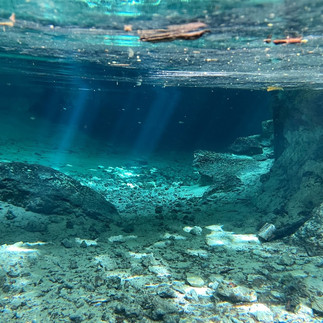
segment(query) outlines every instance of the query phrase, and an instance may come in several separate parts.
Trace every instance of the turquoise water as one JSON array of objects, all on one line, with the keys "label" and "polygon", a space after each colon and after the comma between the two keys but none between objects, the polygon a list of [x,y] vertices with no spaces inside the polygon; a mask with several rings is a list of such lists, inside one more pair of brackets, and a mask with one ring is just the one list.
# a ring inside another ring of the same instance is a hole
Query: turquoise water
[{"label": "turquoise water", "polygon": [[[136,0],[132,1],[100,0],[2,0],[0,11],[0,265],[0,322],[322,322],[322,274],[323,172],[322,141],[323,137],[322,84],[322,1],[236,0],[210,1]],[[142,30],[170,30],[172,25],[184,25],[196,22],[204,23],[207,30],[201,37],[159,42],[140,41]],[[285,44],[274,44],[281,39]]]},{"label": "turquoise water", "polygon": [[[2,61],[1,70],[6,79],[16,72],[26,74],[37,82],[55,82],[57,86],[75,83],[76,79],[82,78],[85,87],[94,90],[102,89],[96,82],[129,82],[136,86],[140,84],[153,84],[163,86],[188,86],[263,89],[268,86],[299,87],[305,86],[318,89],[322,87],[321,65],[322,56],[321,15],[322,9],[320,1],[205,1],[69,1],[4,1],[0,11],[2,22],[8,22],[12,12],[17,16],[13,27],[4,25],[0,44]],[[195,41],[179,41],[154,44],[139,41],[138,30],[165,28],[165,26],[200,21],[206,24],[210,32]],[[273,39],[283,39],[287,37],[302,37],[308,42],[289,46],[263,42],[269,34]],[[124,25],[131,25],[131,30],[125,31]]]}]

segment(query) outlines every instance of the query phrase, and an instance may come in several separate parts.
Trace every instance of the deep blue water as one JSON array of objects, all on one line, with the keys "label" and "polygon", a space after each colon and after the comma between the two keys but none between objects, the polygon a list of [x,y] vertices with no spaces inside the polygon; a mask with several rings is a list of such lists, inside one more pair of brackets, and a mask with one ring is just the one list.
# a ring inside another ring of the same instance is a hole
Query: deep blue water
[{"label": "deep blue water", "polygon": [[[179,87],[165,88],[149,86],[134,87],[125,85],[111,84],[101,92],[73,89],[58,89],[54,87],[39,87],[30,89],[24,85],[18,86],[6,86],[1,89],[1,96],[11,101],[11,113],[20,109],[19,105],[23,99],[27,103],[26,111],[31,116],[49,121],[53,126],[59,124],[69,127],[75,127],[88,136],[104,141],[114,146],[125,146],[137,153],[149,153],[167,149],[185,151],[192,151],[196,149],[225,150],[237,137],[253,135],[261,133],[261,121],[272,118],[270,108],[271,94],[264,91],[258,91]],[[19,99],[15,96],[19,92]],[[6,105],[1,109],[8,109]]]}]

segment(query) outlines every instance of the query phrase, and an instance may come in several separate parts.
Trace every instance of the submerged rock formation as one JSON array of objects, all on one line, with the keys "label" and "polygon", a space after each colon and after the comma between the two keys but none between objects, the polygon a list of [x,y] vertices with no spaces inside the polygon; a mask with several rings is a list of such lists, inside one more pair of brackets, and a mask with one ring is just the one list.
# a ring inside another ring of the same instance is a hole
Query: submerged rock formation
[{"label": "submerged rock formation", "polygon": [[[293,223],[305,222],[319,211],[312,211],[323,202],[323,115],[322,111],[323,93],[316,91],[287,91],[278,93],[273,107],[275,136],[274,141],[276,159],[270,172],[262,176],[262,192],[255,198],[255,203],[266,215],[266,219],[279,227],[289,226]],[[305,244],[310,242],[309,236],[303,233],[311,231],[312,239],[316,235],[314,231],[305,229],[301,227],[296,237]],[[314,245],[320,244],[317,240]]]},{"label": "submerged rock formation", "polygon": [[303,226],[292,236],[292,241],[297,244],[302,244],[306,251],[309,256],[313,256],[317,255],[322,256],[323,254],[323,202],[319,207],[314,210],[313,215],[309,220],[305,222]]},{"label": "submerged rock formation", "polygon": [[47,214],[84,216],[105,222],[109,222],[118,215],[117,209],[101,195],[90,188],[82,185],[77,181],[70,177],[62,173],[51,168],[39,165],[15,162],[9,163],[0,163],[0,200],[36,213]]},{"label": "submerged rock formation", "polygon": [[193,165],[198,171],[200,176],[200,185],[216,185],[224,191],[229,190],[236,186],[238,186],[241,181],[237,176],[241,170],[246,168],[250,166],[253,161],[253,159],[247,156],[240,156],[231,154],[219,153],[216,152],[199,150],[194,152],[194,156]]}]

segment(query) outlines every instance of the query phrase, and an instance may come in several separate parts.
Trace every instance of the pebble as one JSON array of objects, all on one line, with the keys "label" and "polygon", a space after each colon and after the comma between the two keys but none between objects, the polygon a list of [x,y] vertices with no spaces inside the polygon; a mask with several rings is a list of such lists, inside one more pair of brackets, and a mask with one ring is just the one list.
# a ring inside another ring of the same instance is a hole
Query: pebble
[{"label": "pebble", "polygon": [[299,315],[303,315],[305,314],[307,316],[313,317],[313,310],[309,307],[303,304],[300,304],[296,306],[295,312]]},{"label": "pebble", "polygon": [[257,301],[257,296],[256,292],[248,288],[241,286],[239,286],[232,282],[227,281],[223,281],[220,285],[217,290],[217,294],[228,299],[229,301],[234,302],[253,302]]},{"label": "pebble", "polygon": [[312,309],[317,312],[321,314],[322,316],[323,312],[323,296],[314,296],[312,302]]},{"label": "pebble", "polygon": [[273,314],[269,308],[263,304],[252,304],[248,312],[252,314],[258,322],[260,322],[269,323],[274,322]]},{"label": "pebble", "polygon": [[157,294],[162,298],[175,298],[176,296],[176,295],[175,291],[171,288],[167,286],[162,286],[157,289]]},{"label": "pebble", "polygon": [[186,279],[189,285],[193,287],[203,287],[205,284],[204,280],[200,277],[193,274],[187,274],[187,275]]},{"label": "pebble", "polygon": [[201,235],[202,233],[202,228],[198,226],[194,226],[190,231],[191,234],[194,235]]},{"label": "pebble", "polygon": [[66,238],[62,240],[61,243],[65,248],[73,248],[75,244],[74,242],[69,239]]}]

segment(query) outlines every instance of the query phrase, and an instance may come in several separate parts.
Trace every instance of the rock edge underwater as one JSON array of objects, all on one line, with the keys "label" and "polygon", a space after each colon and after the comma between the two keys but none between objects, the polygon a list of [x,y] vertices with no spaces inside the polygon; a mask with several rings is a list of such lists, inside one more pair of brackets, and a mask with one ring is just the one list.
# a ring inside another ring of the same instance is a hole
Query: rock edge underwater
[{"label": "rock edge underwater", "polygon": [[110,222],[118,216],[118,212],[114,205],[107,201],[102,195],[88,187],[84,186],[74,179],[60,172],[49,167],[35,164],[30,164],[19,162],[8,162],[4,163],[0,163],[0,200],[24,208],[28,211],[50,215],[50,214],[63,215],[72,214],[78,216],[82,215],[105,222]]}]

